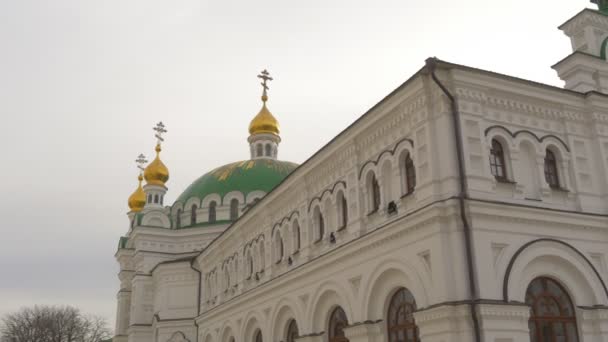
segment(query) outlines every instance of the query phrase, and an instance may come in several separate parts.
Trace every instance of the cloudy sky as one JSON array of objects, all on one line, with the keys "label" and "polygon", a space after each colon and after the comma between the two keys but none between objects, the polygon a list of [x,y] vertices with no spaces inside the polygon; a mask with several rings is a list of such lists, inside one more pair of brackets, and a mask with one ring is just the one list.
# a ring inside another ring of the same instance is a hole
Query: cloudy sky
[{"label": "cloudy sky", "polygon": [[429,56],[555,85],[562,85],[550,66],[570,53],[569,41],[556,27],[591,3],[586,0],[519,0],[499,1],[477,0],[305,0],[221,0],[0,0],[0,177],[2,184],[0,203],[0,315],[28,304],[72,304],[87,312],[106,316],[113,326],[118,267],[113,257],[119,237],[128,230],[126,200],[137,184],[134,159],[140,152],[152,157],[155,140],[151,128],[161,119],[168,128],[163,158],[171,173],[167,202],[171,202],[196,178],[218,165],[248,158],[247,125],[260,108],[257,73],[267,67],[275,78],[271,85],[269,107],[283,126],[280,158],[300,163],[415,72]]}]

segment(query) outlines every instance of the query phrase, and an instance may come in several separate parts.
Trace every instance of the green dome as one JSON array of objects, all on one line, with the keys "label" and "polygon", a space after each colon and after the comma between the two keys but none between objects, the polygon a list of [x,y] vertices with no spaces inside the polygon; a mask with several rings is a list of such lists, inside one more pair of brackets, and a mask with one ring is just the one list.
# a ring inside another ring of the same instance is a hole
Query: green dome
[{"label": "green dome", "polygon": [[217,168],[199,178],[188,187],[178,198],[176,202],[184,203],[190,198],[195,197],[202,199],[211,194],[219,194],[222,199],[228,193],[234,191],[239,191],[245,196],[254,191],[261,191],[268,193],[295,169],[298,165],[294,163],[269,159],[257,159],[232,163]]}]

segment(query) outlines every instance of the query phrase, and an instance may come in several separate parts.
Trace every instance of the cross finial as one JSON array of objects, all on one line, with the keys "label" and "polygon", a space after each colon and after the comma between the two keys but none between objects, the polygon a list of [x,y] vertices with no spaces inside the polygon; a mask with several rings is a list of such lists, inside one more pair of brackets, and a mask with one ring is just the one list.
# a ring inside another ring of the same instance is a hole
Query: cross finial
[{"label": "cross finial", "polygon": [[263,80],[261,84],[263,88],[263,92],[262,97],[263,102],[266,102],[268,98],[267,94],[267,90],[269,90],[269,88],[267,84],[268,81],[272,81],[273,79],[270,75],[268,71],[265,69],[257,77]]},{"label": "cross finial", "polygon": [[144,167],[143,165],[148,162],[145,157],[144,154],[140,154],[135,161],[138,169],[143,172],[144,171]]},{"label": "cross finial", "polygon": [[157,132],[156,133],[155,136],[158,140],[158,144],[159,144],[165,140],[161,136],[168,131],[165,128],[165,126],[162,122],[157,123],[157,125],[152,129]]}]

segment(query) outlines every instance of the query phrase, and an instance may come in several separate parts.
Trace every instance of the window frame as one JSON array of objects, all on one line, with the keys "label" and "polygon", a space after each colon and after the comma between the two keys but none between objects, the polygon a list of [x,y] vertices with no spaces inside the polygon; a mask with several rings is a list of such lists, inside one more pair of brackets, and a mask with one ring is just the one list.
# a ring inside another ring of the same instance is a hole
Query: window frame
[{"label": "window frame", "polygon": [[[508,182],[509,178],[507,168],[505,153],[505,149],[502,142],[495,138],[493,138],[491,142],[489,157],[490,171],[496,180],[500,182]],[[502,172],[502,175],[498,174]]]},{"label": "window frame", "polygon": [[561,189],[560,183],[560,179],[558,163],[558,159],[555,153],[549,149],[546,149],[545,153],[544,164],[544,172],[545,180],[549,187],[553,189]]},{"label": "window frame", "polygon": [[[550,342],[556,342],[555,327],[559,325],[565,334],[565,342],[579,342],[580,340],[576,315],[576,308],[569,293],[566,290],[559,282],[551,278],[541,276],[531,281],[526,291],[525,303],[531,307],[529,320],[530,342],[545,341],[547,336],[542,334],[548,328],[550,332]],[[551,313],[544,315],[537,315],[539,307],[544,305],[546,311],[550,304],[554,304],[560,312],[560,315],[553,315]],[[540,283],[541,291],[535,294],[533,288],[538,283]],[[568,309],[572,315],[561,315],[564,309]],[[568,335],[568,331],[572,332],[574,339],[570,339]],[[551,289],[560,291],[557,293],[551,293]],[[537,303],[543,299],[545,303]],[[553,285],[549,290],[549,284]]]}]

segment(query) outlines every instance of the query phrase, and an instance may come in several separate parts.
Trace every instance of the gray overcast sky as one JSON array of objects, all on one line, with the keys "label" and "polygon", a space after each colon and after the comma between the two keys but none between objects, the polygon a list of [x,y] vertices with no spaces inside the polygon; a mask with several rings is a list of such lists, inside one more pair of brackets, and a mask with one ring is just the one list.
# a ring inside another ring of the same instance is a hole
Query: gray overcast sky
[{"label": "gray overcast sky", "polygon": [[499,1],[477,0],[305,0],[214,1],[200,0],[0,0],[0,134],[2,195],[0,199],[0,314],[35,303],[76,305],[87,312],[101,314],[114,324],[117,265],[113,257],[119,236],[128,230],[126,199],[136,187],[135,157],[142,152],[151,158],[154,146],[152,126],[161,119],[168,127],[162,158],[170,170],[168,204],[195,179],[218,165],[248,158],[247,125],[260,107],[257,73],[267,67],[276,80],[271,83],[269,107],[281,123],[283,140],[279,158],[300,163],[420,68],[427,57],[436,56],[445,60],[556,85],[562,85],[550,66],[571,53],[569,41],[556,27],[591,3],[586,0],[519,0]]}]

